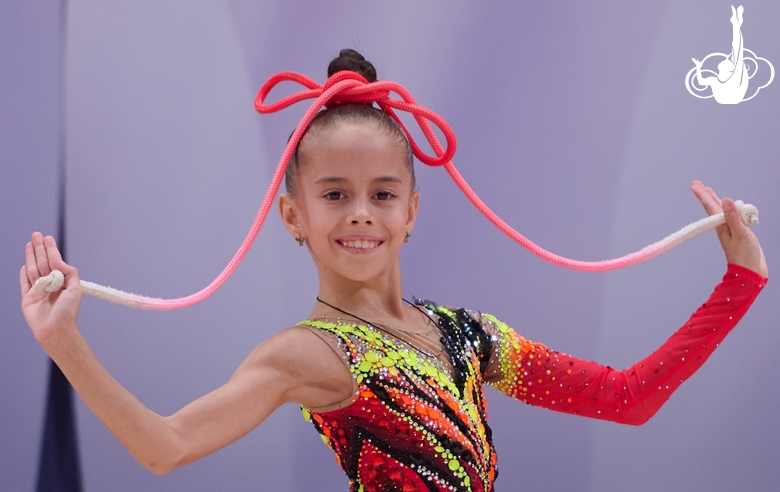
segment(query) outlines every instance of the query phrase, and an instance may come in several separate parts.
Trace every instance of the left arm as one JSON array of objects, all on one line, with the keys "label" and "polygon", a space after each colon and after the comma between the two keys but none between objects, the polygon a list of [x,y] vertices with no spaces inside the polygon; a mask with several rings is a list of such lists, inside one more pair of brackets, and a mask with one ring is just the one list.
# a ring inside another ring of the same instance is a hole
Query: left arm
[{"label": "left arm", "polygon": [[699,368],[745,313],[766,283],[769,269],[757,238],[741,220],[733,200],[719,198],[715,192],[698,181],[693,181],[692,190],[709,215],[724,212],[726,223],[717,227],[716,231],[728,264],[726,275],[710,297],[672,337],[651,355],[628,369],[621,371],[553,351],[524,339],[494,318],[483,315],[483,326],[497,337],[485,380],[499,390],[528,403],[561,411],[636,425],[646,422],[663,404],[680,384]]},{"label": "left arm", "polygon": [[620,371],[548,349],[545,345],[527,340],[490,315],[481,315],[486,329],[496,335],[493,351],[494,357],[485,375],[488,383],[498,390],[529,404],[568,413],[633,425],[640,425],[648,421],[669,398],[676,389],[700,367],[746,312],[767,281],[754,272],[730,263],[726,275],[710,297],[677,332],[652,354],[627,369]]}]

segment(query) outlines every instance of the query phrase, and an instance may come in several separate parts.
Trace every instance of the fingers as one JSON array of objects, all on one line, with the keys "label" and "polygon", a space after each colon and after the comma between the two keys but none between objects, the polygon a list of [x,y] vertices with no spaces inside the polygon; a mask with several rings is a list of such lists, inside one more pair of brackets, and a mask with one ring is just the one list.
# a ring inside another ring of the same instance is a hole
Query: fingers
[{"label": "fingers", "polygon": [[[25,248],[26,264],[22,268],[20,272],[20,287],[21,287],[23,297],[27,295],[32,289],[35,294],[35,290],[32,287],[38,279],[42,276],[39,271],[39,263],[33,243],[32,241],[27,243]],[[35,295],[40,298],[40,293]],[[37,236],[41,236],[39,232]],[[24,279],[21,278],[24,274]],[[35,233],[33,237],[35,240]]]},{"label": "fingers", "polygon": [[45,276],[52,272],[49,263],[44,243],[44,239],[41,233],[36,231],[36,232],[32,234],[32,244],[35,255],[35,260],[38,272],[40,276]]},{"label": "fingers", "polygon": [[29,280],[31,284],[33,283],[41,276],[38,270],[35,254],[32,242],[28,242],[25,249],[26,265],[26,270]]},{"label": "fingers", "polygon": [[58,248],[54,237],[50,236],[47,236],[43,239],[49,264],[52,270],[60,270],[63,274],[65,278],[64,288],[69,288],[79,284],[79,278],[77,269],[64,261]]},{"label": "fingers", "polygon": [[[722,201],[717,195],[712,188],[707,187],[699,181],[693,181],[691,188],[704,207],[708,215],[713,215],[723,213]],[[728,223],[716,227],[716,234],[723,245],[733,235]]]},{"label": "fingers", "polygon": [[24,297],[27,293],[31,289],[32,285],[28,277],[27,268],[26,264],[21,268],[20,275],[20,285],[22,297]]},{"label": "fingers", "polygon": [[67,286],[70,279],[75,278],[78,282],[78,275],[75,268],[65,263],[57,246],[55,239],[51,236],[44,237],[39,231],[32,234],[31,242],[27,242],[25,250],[26,262],[23,270],[26,277],[26,282],[22,283],[22,287],[29,284],[28,290],[32,287],[39,278],[49,275],[53,269],[60,270],[65,276]]},{"label": "fingers", "polygon": [[710,195],[721,208],[722,208],[722,201],[714,191],[713,189],[709,187],[705,187],[705,188]]},{"label": "fingers", "polygon": [[728,198],[723,199],[724,216],[731,232],[732,237],[739,239],[745,236],[749,233],[749,229],[743,222],[738,208],[732,199]]},{"label": "fingers", "polygon": [[63,260],[59,251],[57,247],[56,240],[51,236],[46,236],[43,240],[46,252],[48,263],[52,269],[58,269],[62,270],[61,266],[62,267],[67,267]]},{"label": "fingers", "polygon": [[701,203],[708,215],[714,215],[722,212],[722,206],[721,201],[713,191],[705,186],[699,181],[694,181],[691,187],[691,189]]}]

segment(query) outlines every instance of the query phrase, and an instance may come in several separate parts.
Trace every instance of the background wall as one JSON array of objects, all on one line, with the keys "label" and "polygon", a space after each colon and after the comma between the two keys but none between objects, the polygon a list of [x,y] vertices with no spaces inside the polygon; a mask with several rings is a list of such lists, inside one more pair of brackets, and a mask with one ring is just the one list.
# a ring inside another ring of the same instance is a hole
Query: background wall
[{"label": "background wall", "polygon": [[[568,257],[593,260],[629,253],[704,215],[688,186],[697,178],[724,194],[755,203],[762,213],[757,231],[771,266],[780,251],[776,121],[780,100],[777,80],[754,100],[730,107],[691,97],[682,81],[694,58],[731,50],[728,1],[530,3],[526,2],[261,2],[230,0],[219,2],[70,0],[67,13],[66,80],[67,238],[70,259],[85,279],[152,296],[175,297],[198,291],[222,270],[247,232],[287,137],[306,108],[302,106],[266,117],[253,112],[255,90],[273,73],[292,69],[324,82],[326,64],[342,47],[355,47],[376,65],[381,77],[403,83],[419,101],[445,117],[459,136],[455,163],[472,186],[500,216],[542,246]],[[774,416],[780,397],[770,379],[780,339],[771,317],[779,300],[772,282],[750,312],[700,373],[687,382],[647,426],[631,428],[533,409],[490,390],[490,416],[499,457],[498,490],[532,489],[713,491],[765,490],[778,481],[779,424]],[[419,166],[421,213],[411,241],[403,250],[405,293],[494,313],[528,337],[558,350],[623,368],[661,344],[708,295],[726,268],[713,232],[645,265],[607,274],[583,274],[548,265],[515,245],[479,216],[442,170]],[[318,284],[312,263],[272,216],[236,274],[210,300],[181,312],[138,312],[89,298],[81,306],[80,328],[109,371],[151,409],[166,415],[225,382],[252,347],[309,314]],[[135,462],[82,403],[77,409],[85,490],[346,490],[347,481],[314,431],[293,406],[283,408],[247,437],[207,458],[162,477],[151,475]],[[26,363],[43,375],[45,358],[33,348],[18,314],[15,282],[25,237],[18,237],[3,262],[13,274],[3,292],[16,319],[2,330],[11,352],[26,354],[24,363],[14,360],[3,373],[3,390],[20,385],[11,374]],[[766,0],[747,3],[743,31],[746,46],[780,67],[780,4]],[[30,470],[11,468],[17,443],[36,440],[37,427],[15,427],[3,412],[0,467],[21,484]],[[18,200],[9,200],[10,227],[26,232],[39,227]],[[40,397],[2,405],[40,418]],[[3,78],[3,89],[24,95],[29,84]],[[44,131],[43,123],[22,131],[26,137]]]},{"label": "background wall", "polygon": [[24,261],[24,247],[34,229],[57,235],[58,197],[60,182],[59,168],[64,159],[63,120],[64,98],[64,74],[63,70],[65,17],[62,1],[0,1],[0,489],[11,491],[33,490],[36,482],[48,378],[49,360],[35,341],[25,323],[20,310],[19,271]]}]

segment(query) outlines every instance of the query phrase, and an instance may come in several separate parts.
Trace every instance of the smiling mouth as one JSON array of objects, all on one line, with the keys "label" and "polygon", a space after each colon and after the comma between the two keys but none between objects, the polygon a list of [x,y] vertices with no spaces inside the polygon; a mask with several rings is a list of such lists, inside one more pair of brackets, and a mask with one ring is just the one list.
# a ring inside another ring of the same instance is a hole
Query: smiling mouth
[{"label": "smiling mouth", "polygon": [[372,250],[380,245],[385,241],[367,240],[343,241],[339,240],[338,243],[343,246],[349,249],[358,250],[362,252],[367,252]]}]

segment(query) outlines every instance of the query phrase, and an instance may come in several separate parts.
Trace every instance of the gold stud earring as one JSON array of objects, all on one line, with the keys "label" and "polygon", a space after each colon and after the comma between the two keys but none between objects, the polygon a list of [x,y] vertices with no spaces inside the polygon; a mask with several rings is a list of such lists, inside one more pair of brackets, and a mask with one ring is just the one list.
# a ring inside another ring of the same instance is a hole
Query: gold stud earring
[{"label": "gold stud earring", "polygon": [[409,239],[411,234],[408,231],[405,235],[404,239],[404,243],[408,243]]},{"label": "gold stud earring", "polygon": [[298,235],[295,239],[301,247],[304,246],[305,240],[302,236]]}]

